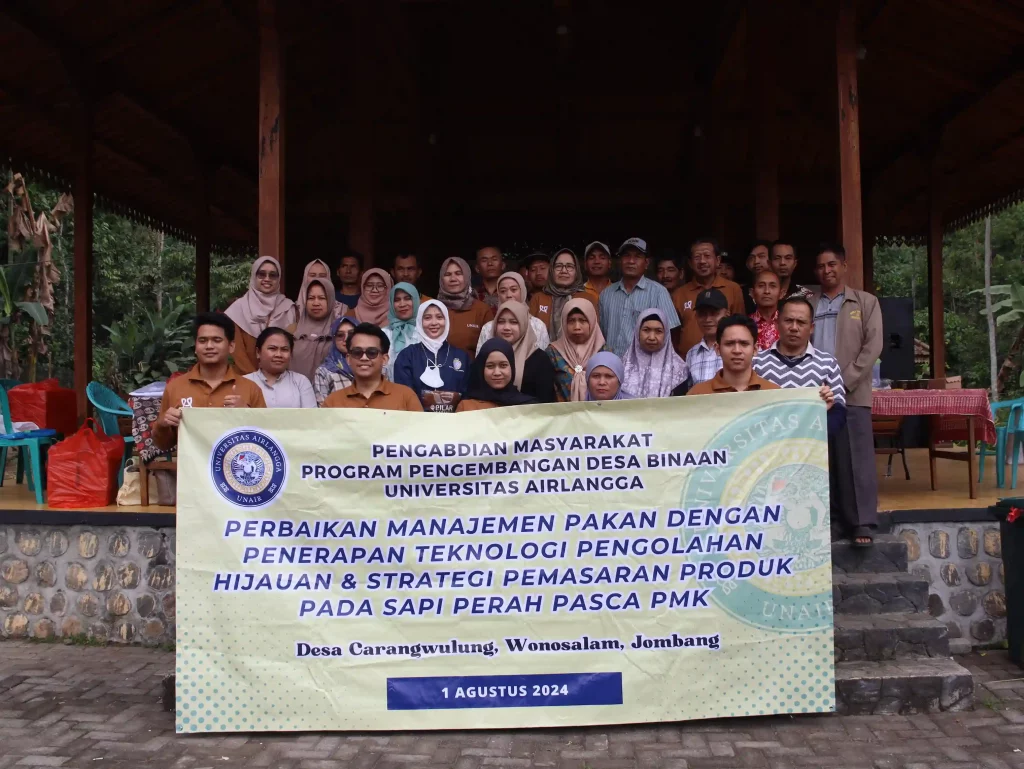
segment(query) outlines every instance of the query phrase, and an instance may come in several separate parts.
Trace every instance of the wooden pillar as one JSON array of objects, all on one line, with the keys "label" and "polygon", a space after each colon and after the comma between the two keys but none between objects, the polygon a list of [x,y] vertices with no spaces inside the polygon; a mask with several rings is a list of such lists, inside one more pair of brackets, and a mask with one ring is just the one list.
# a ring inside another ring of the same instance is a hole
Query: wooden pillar
[{"label": "wooden pillar", "polygon": [[944,313],[943,270],[942,241],[943,237],[942,208],[938,182],[933,171],[928,198],[928,232],[927,236],[929,301],[928,308],[931,337],[930,342],[930,359],[932,378],[942,378],[946,375]]},{"label": "wooden pillar", "polygon": [[350,207],[349,230],[349,246],[365,256],[365,267],[369,268],[375,264],[374,255],[374,216],[372,200],[369,196],[358,196],[353,199]]},{"label": "wooden pillar", "polygon": [[74,210],[74,257],[74,381],[77,398],[77,409],[79,420],[85,419],[90,413],[86,390],[92,378],[93,352],[92,346],[93,326],[92,298],[93,288],[93,121],[92,103],[90,96],[82,96],[76,129],[76,168],[73,186]]},{"label": "wooden pillar", "polygon": [[775,241],[780,233],[779,218],[780,199],[778,174],[779,154],[779,140],[777,110],[777,70],[772,52],[780,39],[776,33],[779,10],[768,0],[755,0],[747,6],[747,49],[748,99],[752,112],[748,121],[753,158],[753,173],[755,212],[755,238]]},{"label": "wooden pillar", "polygon": [[285,164],[284,149],[285,127],[285,86],[283,52],[278,23],[278,0],[259,0],[260,52],[259,57],[259,138],[258,153],[259,181],[258,200],[259,254],[272,256],[278,259],[282,268],[282,291],[286,272],[284,243],[285,239]]},{"label": "wooden pillar", "polygon": [[853,288],[864,289],[862,211],[859,124],[859,96],[857,80],[857,54],[855,0],[838,0],[838,10],[836,34],[836,51],[838,106],[839,204],[839,238],[846,250],[848,267],[847,280]]}]

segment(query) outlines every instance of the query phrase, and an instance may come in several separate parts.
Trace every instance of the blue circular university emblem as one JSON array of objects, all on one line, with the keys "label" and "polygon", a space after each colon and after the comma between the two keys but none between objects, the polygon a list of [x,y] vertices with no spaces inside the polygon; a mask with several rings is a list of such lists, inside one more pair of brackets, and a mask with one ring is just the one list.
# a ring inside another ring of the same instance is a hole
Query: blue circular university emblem
[{"label": "blue circular university emblem", "polygon": [[220,494],[231,504],[245,509],[258,509],[270,504],[283,490],[287,476],[287,459],[282,449],[268,434],[253,428],[240,428],[225,434],[214,444],[210,460],[212,481]]}]

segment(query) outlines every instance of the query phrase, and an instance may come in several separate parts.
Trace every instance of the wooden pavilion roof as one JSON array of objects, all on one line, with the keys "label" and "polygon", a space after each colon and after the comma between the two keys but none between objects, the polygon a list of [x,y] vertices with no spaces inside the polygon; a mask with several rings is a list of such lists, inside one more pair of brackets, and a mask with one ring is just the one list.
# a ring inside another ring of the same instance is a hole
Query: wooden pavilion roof
[{"label": "wooden pavilion roof", "polygon": [[[749,6],[736,0],[701,4],[614,0],[401,1],[397,0],[300,0],[282,4],[287,52],[286,152],[288,229],[343,216],[354,195],[371,194],[380,217],[417,208],[488,212],[652,211],[702,229],[710,174],[726,197],[738,236],[753,237],[752,132],[758,129],[747,74],[763,57],[777,66],[780,188],[783,232],[812,211],[833,222],[837,186],[834,25],[832,4],[773,0],[783,22],[761,51],[747,45]],[[80,93],[94,94],[96,191],[123,208],[185,233],[196,233],[206,178],[214,243],[254,246],[257,238],[258,21],[255,3],[242,0],[6,0],[0,7],[0,156],[12,156],[68,179],[74,174]],[[1012,201],[1024,185],[1024,4],[1020,0],[858,0],[864,225],[872,234],[924,234],[930,181],[936,177],[947,222],[960,223],[996,201]]]}]

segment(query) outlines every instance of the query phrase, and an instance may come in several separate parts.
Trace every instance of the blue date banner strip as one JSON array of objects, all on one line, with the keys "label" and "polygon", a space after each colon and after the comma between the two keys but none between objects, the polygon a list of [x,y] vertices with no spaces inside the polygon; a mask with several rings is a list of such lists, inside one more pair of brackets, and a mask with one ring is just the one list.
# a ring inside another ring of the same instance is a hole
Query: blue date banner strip
[{"label": "blue date banner strip", "polygon": [[403,710],[542,707],[594,705],[621,705],[623,701],[621,673],[561,674],[420,677],[388,678],[387,683],[387,710]]}]

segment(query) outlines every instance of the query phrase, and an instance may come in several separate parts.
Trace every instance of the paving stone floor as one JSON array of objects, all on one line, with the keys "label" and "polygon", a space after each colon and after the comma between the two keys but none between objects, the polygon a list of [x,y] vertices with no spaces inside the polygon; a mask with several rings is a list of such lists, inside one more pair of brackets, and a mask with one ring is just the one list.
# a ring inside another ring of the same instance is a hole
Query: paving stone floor
[{"label": "paving stone floor", "polygon": [[974,673],[978,689],[974,712],[907,716],[777,716],[659,725],[495,732],[435,732],[375,734],[307,734],[219,736],[176,736],[172,714],[160,710],[161,677],[173,667],[173,654],[152,649],[123,647],[92,648],[8,641],[0,643],[0,769],[19,767],[198,769],[205,767],[280,767],[287,769],[508,769],[535,767],[559,769],[727,769],[731,767],[828,767],[838,769],[951,769],[1024,767],[1024,671],[1009,662],[1004,651],[957,658]]}]

